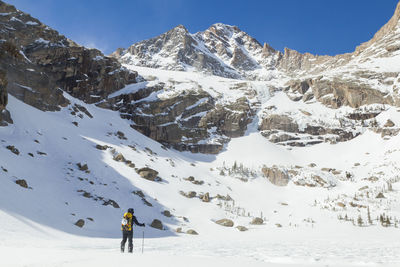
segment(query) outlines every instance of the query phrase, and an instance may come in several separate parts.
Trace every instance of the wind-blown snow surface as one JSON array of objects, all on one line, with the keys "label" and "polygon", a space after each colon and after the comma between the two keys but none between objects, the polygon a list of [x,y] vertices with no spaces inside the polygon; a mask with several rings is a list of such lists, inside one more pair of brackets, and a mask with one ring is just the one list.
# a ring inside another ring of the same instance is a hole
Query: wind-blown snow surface
[{"label": "wind-blown snow surface", "polygon": [[[129,266],[133,264],[144,266],[172,265],[177,266],[218,266],[395,266],[399,265],[400,233],[398,228],[386,228],[379,226],[359,227],[337,219],[338,213],[324,208],[321,203],[330,198],[345,194],[351,195],[366,183],[362,178],[381,168],[387,175],[395,175],[398,170],[400,136],[385,140],[376,134],[368,132],[349,142],[333,145],[324,144],[306,148],[289,149],[271,144],[256,131],[256,121],[244,137],[233,139],[221,154],[215,156],[176,152],[166,148],[133,130],[127,121],[120,118],[118,113],[88,105],[67,95],[72,105],[57,112],[41,112],[10,96],[8,107],[15,124],[0,129],[0,257],[2,266]],[[285,187],[274,186],[259,172],[263,165],[304,166],[312,162],[319,167],[329,167],[354,173],[355,181],[335,181],[338,186],[327,189],[297,186],[292,183]],[[119,251],[121,215],[128,207],[134,207],[139,221],[147,223],[145,228],[135,228],[135,250],[133,255],[121,255]],[[383,211],[399,217],[400,212],[398,183],[393,183],[394,190],[387,193],[380,206],[370,205],[374,218]],[[113,160],[113,156],[120,153],[138,168],[148,166],[159,172],[160,182],[149,181],[142,178],[127,164]],[[255,172],[246,182],[233,175],[220,176],[220,170],[236,162]],[[235,228],[223,227],[213,221],[228,217],[238,225],[246,226],[250,231],[240,232]],[[209,204],[197,198],[186,198],[178,192],[195,191],[199,194],[209,192],[213,198]],[[76,104],[86,107],[93,119],[83,113],[72,115],[70,109]],[[162,231],[149,227],[153,219],[161,219],[166,230]],[[264,225],[249,225],[250,221],[257,216],[265,217],[266,221]],[[196,236],[174,232],[179,226],[183,232],[192,228],[200,234]],[[185,180],[189,175],[205,183],[197,185]],[[30,188],[23,188],[14,182],[24,178]],[[142,197],[131,193],[141,189],[145,199],[152,207],[145,205]],[[234,201],[225,201],[214,198],[218,194],[231,197]],[[90,172],[80,171],[76,163],[87,164]],[[140,255],[142,231],[145,235],[144,255]],[[86,222],[82,229],[74,225],[79,218]],[[19,155],[12,153],[6,146],[13,146],[19,150]],[[170,219],[160,213],[168,209],[173,215]],[[115,201],[121,208],[106,205],[110,200]],[[106,150],[96,149],[96,145],[108,145]]]}]

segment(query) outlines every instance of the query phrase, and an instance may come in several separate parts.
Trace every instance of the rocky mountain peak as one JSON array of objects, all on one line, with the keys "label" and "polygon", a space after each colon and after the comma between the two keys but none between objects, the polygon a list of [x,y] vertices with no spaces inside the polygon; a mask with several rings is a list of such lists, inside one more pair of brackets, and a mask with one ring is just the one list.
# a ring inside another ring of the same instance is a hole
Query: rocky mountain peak
[{"label": "rocky mountain peak", "polygon": [[359,53],[368,47],[369,47],[374,44],[383,40],[384,39],[391,39],[393,38],[392,34],[397,39],[399,39],[400,33],[400,0],[395,10],[394,14],[388,22],[375,34],[371,40],[362,44],[358,47],[356,49],[356,53]]},{"label": "rocky mountain peak", "polygon": [[209,31],[219,36],[230,36],[234,33],[241,32],[241,31],[237,26],[225,24],[223,23],[216,23],[212,25],[205,31]]},{"label": "rocky mountain peak", "polygon": [[177,26],[170,30],[169,32],[177,32],[185,34],[189,33],[189,32],[185,26],[181,24]]}]

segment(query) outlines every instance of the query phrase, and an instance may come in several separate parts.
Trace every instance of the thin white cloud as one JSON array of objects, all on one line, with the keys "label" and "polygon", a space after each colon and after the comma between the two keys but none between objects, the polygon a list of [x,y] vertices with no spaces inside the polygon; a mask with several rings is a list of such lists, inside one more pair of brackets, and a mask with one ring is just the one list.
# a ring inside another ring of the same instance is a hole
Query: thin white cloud
[{"label": "thin white cloud", "polygon": [[86,37],[78,38],[77,37],[76,42],[83,46],[87,47],[88,48],[94,48],[99,50],[106,54],[107,53],[109,48],[107,43],[95,39],[88,36],[84,36]]}]

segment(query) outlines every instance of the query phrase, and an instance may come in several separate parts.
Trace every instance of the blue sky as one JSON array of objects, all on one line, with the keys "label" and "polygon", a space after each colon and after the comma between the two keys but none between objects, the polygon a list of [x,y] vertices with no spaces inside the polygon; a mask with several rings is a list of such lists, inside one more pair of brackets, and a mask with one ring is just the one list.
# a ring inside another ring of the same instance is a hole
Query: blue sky
[{"label": "blue sky", "polygon": [[214,23],[219,22],[237,26],[255,38],[261,43],[267,42],[274,48],[282,51],[286,47],[315,54],[325,54],[332,55],[353,51],[355,47],[361,43],[370,39],[376,31],[388,21],[393,14],[398,0],[239,0],[224,1],[220,0],[69,0],[5,0],[19,9],[32,15],[71,39],[86,46],[95,47],[108,54],[112,52],[119,47],[127,47],[136,42],[156,36],[180,24],[184,25],[192,33],[204,30]]}]

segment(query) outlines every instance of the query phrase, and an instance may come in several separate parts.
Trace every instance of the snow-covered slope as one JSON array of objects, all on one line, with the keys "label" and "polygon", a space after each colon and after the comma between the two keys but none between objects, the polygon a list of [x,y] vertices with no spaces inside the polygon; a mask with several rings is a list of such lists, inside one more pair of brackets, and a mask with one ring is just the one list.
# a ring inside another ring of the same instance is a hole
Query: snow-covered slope
[{"label": "snow-covered slope", "polygon": [[[121,118],[117,112],[101,109],[65,95],[72,104],[59,112],[53,113],[39,111],[12,97],[8,106],[14,118],[14,125],[0,128],[1,202],[1,245],[12,254],[18,246],[29,250],[35,241],[37,248],[59,255],[66,250],[79,248],[118,252],[119,223],[122,213],[129,207],[134,207],[139,220],[147,224],[146,229],[135,229],[137,239],[145,230],[147,252],[156,255],[216,256],[221,255],[247,260],[246,251],[251,251],[251,258],[268,262],[295,263],[306,263],[314,262],[354,264],[358,262],[379,262],[383,254],[387,262],[398,262],[393,253],[400,245],[395,240],[400,209],[398,201],[398,163],[400,159],[399,136],[386,141],[372,131],[341,145],[323,144],[307,148],[288,149],[268,142],[256,129],[256,121],[245,136],[233,139],[219,155],[204,155],[170,150],[131,129],[127,121]],[[289,172],[297,171],[298,175],[291,179],[286,187],[276,186],[264,177],[262,169],[274,165]],[[141,178],[134,169],[148,167],[159,172],[156,182]],[[333,247],[341,245],[344,249],[352,247],[353,242],[359,243],[352,254],[336,252]],[[220,226],[214,222],[222,218],[232,219],[235,228]],[[377,217],[384,214],[390,218],[391,227],[382,227]],[[155,229],[149,226],[155,218],[163,222],[164,230]],[[67,255],[54,257],[54,261],[63,260],[67,266],[75,264]],[[261,226],[249,224],[256,216],[265,220]],[[322,186],[315,182],[315,176],[330,183],[330,186]],[[194,236],[183,233],[192,228],[200,235]],[[80,218],[85,222],[82,228],[74,225]],[[240,225],[249,229],[241,233],[235,227]],[[166,210],[171,211],[171,218],[161,214]],[[356,227],[357,221],[359,215],[362,219],[361,227]],[[364,254],[372,249],[376,251],[366,258]],[[210,202],[201,201],[208,192]],[[88,170],[79,167],[77,163],[88,165]],[[96,257],[96,252],[88,252],[89,258]],[[76,236],[84,236],[109,239],[90,239]],[[400,112],[390,114],[400,120]],[[307,251],[300,249],[305,243],[309,246]],[[381,191],[386,198],[375,198]],[[26,181],[27,189],[20,183],[22,179]],[[372,221],[368,223],[367,206]],[[306,235],[309,241],[301,241]],[[377,233],[383,234],[376,240]],[[77,266],[84,263],[79,259]],[[354,233],[349,239],[348,233]],[[220,251],[222,245],[225,252]]]}]

